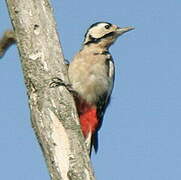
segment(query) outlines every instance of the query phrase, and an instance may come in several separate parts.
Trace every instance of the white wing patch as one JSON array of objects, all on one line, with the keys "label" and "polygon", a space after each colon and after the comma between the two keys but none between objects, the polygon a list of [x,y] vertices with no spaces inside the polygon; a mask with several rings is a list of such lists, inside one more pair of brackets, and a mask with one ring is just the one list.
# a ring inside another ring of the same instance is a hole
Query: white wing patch
[{"label": "white wing patch", "polygon": [[110,84],[108,90],[108,97],[107,98],[111,95],[114,83],[114,77],[115,69],[114,64],[112,60],[112,57],[109,61],[109,69],[108,73],[109,71],[108,75],[110,80],[109,79]]},{"label": "white wing patch", "polygon": [[111,79],[114,75],[114,64],[111,59],[110,61],[109,59],[109,76]]}]

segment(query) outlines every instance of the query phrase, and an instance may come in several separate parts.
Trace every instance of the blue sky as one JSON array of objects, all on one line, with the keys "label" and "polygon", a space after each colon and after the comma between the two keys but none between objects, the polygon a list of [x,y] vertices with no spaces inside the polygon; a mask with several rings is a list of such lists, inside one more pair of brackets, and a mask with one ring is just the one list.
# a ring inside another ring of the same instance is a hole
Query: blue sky
[{"label": "blue sky", "polygon": [[[57,1],[53,0],[53,4],[58,27],[65,57],[69,60],[78,51],[81,45],[85,31],[93,23],[99,21],[107,21],[122,26],[135,26],[135,30],[123,35],[110,49],[115,61],[116,69],[116,80],[111,103],[105,115],[103,126],[100,132],[99,140],[100,144],[98,154],[93,154],[92,158],[97,180],[181,180],[181,69],[181,2],[176,0],[169,1],[159,0],[146,1],[142,0],[134,1],[130,0],[124,1],[113,0],[108,2],[101,0],[83,1],[85,0],[73,1]],[[18,54],[16,46],[12,46],[8,51],[4,58],[0,60],[0,76],[1,80],[0,97],[0,111],[1,115],[0,138],[0,159],[1,179],[28,180],[49,180],[49,178],[42,154],[31,127],[30,119],[25,87]],[[10,22],[4,1],[0,1],[0,32],[1,36],[6,29],[11,28]]]}]

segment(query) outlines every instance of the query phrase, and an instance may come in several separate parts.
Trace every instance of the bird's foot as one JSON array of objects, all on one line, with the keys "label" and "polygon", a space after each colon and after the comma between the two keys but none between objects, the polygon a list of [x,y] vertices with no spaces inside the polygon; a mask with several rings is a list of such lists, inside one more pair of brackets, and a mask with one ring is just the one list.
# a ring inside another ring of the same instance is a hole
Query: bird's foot
[{"label": "bird's foot", "polygon": [[71,86],[71,84],[66,84],[65,81],[64,83],[62,79],[55,77],[56,78],[52,78],[52,82],[50,84],[50,88],[52,88],[60,86],[65,86],[69,91],[69,89],[72,90],[69,88],[73,88]]},{"label": "bird's foot", "polygon": [[49,86],[50,88],[54,88],[57,87],[62,86],[66,87],[68,91],[74,94],[75,94],[75,91],[72,87],[72,85],[64,82],[63,81],[62,79],[55,77],[56,78],[52,78],[52,81]]}]

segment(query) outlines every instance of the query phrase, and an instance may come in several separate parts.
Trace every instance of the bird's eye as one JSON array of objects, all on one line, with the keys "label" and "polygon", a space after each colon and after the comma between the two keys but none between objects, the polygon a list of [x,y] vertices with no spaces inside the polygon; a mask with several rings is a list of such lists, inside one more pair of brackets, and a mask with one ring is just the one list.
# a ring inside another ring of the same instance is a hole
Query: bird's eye
[{"label": "bird's eye", "polygon": [[109,29],[110,27],[111,26],[107,24],[106,26],[105,24],[105,29]]}]

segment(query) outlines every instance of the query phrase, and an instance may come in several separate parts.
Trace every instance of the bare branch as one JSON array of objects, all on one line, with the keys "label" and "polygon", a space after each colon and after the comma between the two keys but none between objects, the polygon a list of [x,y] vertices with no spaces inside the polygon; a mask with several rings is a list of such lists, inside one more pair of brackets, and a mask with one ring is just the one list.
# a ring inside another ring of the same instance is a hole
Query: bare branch
[{"label": "bare branch", "polygon": [[16,40],[14,31],[10,30],[6,31],[3,35],[3,36],[0,40],[0,58],[3,57],[3,56],[6,51],[12,44],[16,43]]},{"label": "bare branch", "polygon": [[69,92],[63,87],[50,88],[49,86],[53,77],[58,77],[68,83],[67,73],[67,69],[65,65],[57,33],[54,19],[52,14],[52,10],[48,0],[6,0],[14,29],[21,58],[22,66],[29,98],[29,103],[31,114],[32,125],[42,149],[50,174],[52,180],[95,180],[89,157],[89,156],[84,143],[84,139],[80,128],[79,121],[73,99]]}]

